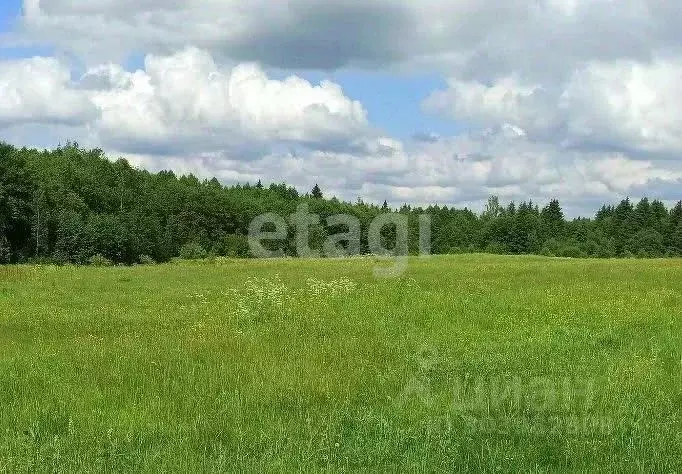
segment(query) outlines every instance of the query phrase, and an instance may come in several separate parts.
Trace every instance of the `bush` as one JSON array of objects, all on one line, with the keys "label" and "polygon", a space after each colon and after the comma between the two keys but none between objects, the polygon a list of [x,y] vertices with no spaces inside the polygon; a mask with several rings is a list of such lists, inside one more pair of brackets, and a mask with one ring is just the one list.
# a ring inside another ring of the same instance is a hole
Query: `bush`
[{"label": "bush", "polygon": [[180,250],[180,258],[183,260],[199,260],[207,258],[207,253],[205,249],[199,244],[195,242],[191,242],[182,246]]},{"label": "bush", "polygon": [[675,258],[679,256],[680,256],[678,252],[676,250],[672,248],[668,248],[665,253],[665,257],[668,258]]},{"label": "bush", "polygon": [[616,253],[612,246],[610,245],[604,244],[604,245],[600,247],[598,252],[597,255],[599,258],[614,258],[616,257]]},{"label": "bush", "polygon": [[540,255],[548,257],[556,257],[555,253],[554,252],[551,248],[547,246],[543,246],[541,250],[540,251]]},{"label": "bush", "polygon": [[148,255],[141,255],[139,258],[139,263],[142,265],[155,265],[156,263],[154,259]]},{"label": "bush", "polygon": [[113,266],[113,262],[100,254],[96,254],[91,257],[88,261],[89,264],[93,266],[102,267],[108,267]]},{"label": "bush", "polygon": [[541,255],[555,257],[561,255],[561,245],[557,240],[553,238],[549,238],[549,239],[545,241],[540,251]]},{"label": "bush", "polygon": [[644,249],[639,249],[636,254],[636,258],[643,259],[647,259],[653,257]]},{"label": "bush", "polygon": [[575,246],[567,246],[563,248],[562,248],[559,255],[562,257],[567,258],[581,258],[585,256],[585,254],[581,251],[579,247]]},{"label": "bush", "polygon": [[485,253],[492,254],[497,254],[502,255],[507,253],[504,245],[500,243],[496,242],[492,242],[488,244],[484,250]]},{"label": "bush", "polygon": [[218,250],[218,255],[235,258],[248,258],[250,254],[248,239],[246,236],[237,234],[230,234],[225,236],[222,240]]},{"label": "bush", "polygon": [[60,266],[63,266],[71,263],[64,255],[57,252],[51,256],[42,256],[34,257],[27,259],[23,262],[33,265]]},{"label": "bush", "polygon": [[0,264],[6,264],[10,263],[11,255],[11,250],[8,241],[3,235],[0,239]]},{"label": "bush", "polygon": [[65,265],[71,262],[68,254],[60,250],[58,250],[54,252],[54,253],[51,260],[52,260],[54,264],[61,265]]},{"label": "bush", "polygon": [[587,257],[598,257],[601,251],[600,246],[595,240],[589,240],[582,243],[579,247],[581,249],[581,253]]}]

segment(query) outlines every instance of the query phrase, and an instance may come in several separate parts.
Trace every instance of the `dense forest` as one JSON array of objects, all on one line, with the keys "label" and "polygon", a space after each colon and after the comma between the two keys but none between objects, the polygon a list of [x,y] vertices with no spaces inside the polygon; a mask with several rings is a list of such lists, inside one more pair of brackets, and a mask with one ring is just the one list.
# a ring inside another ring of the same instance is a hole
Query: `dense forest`
[{"label": "dense forest", "polygon": [[[86,150],[73,143],[48,151],[21,149],[0,142],[0,263],[43,262],[68,263],[89,263],[95,257],[119,263],[162,262],[180,256],[191,258],[211,255],[238,257],[249,257],[247,229],[253,218],[269,211],[288,217],[303,203],[308,203],[311,212],[322,216],[322,224],[311,229],[311,248],[320,247],[327,234],[343,230],[324,227],[324,218],[336,214],[352,214],[362,222],[361,250],[367,251],[367,226],[379,213],[396,212],[408,215],[410,224],[410,249],[416,252],[418,245],[418,216],[425,213],[432,218],[432,252],[437,254],[471,252],[518,254],[537,254],[571,257],[649,257],[682,256],[682,201],[669,210],[661,201],[644,199],[636,203],[627,199],[615,205],[604,205],[593,218],[565,219],[559,201],[553,200],[542,208],[532,202],[501,204],[496,197],[490,198],[484,212],[477,214],[470,210],[436,206],[417,208],[406,205],[397,210],[362,202],[350,203],[326,197],[317,185],[306,195],[284,184],[223,186],[215,179],[201,181],[192,175],[179,177],[169,170],[155,173],[133,168],[125,160],[109,161],[100,149]],[[280,244],[287,255],[294,255],[293,236]]]}]

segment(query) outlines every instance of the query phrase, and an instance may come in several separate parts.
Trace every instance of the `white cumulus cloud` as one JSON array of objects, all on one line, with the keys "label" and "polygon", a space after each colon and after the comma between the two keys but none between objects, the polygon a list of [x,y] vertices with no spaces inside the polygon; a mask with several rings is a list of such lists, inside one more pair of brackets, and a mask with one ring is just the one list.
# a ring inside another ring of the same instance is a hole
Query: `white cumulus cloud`
[{"label": "white cumulus cloud", "polygon": [[97,112],[95,107],[79,91],[75,90],[70,77],[70,70],[52,58],[37,57],[28,59],[0,61],[0,127],[25,122],[39,122],[63,124],[81,124],[94,118]]},{"label": "white cumulus cloud", "polygon": [[258,65],[251,63],[238,65],[231,69],[221,68],[207,52],[192,47],[170,56],[147,56],[144,69],[129,73],[116,66],[96,67],[87,72],[81,81],[92,101],[102,113],[97,126],[103,141],[122,146],[128,140],[150,148],[187,145],[209,148],[225,146],[248,140],[259,143],[289,142],[321,146],[340,146],[361,136],[368,131],[367,115],[361,104],[346,97],[339,85],[326,81],[316,86],[296,76],[281,80],[270,79]]},{"label": "white cumulus cloud", "polygon": [[69,68],[53,58],[35,58],[3,62],[0,71],[0,123],[16,126],[18,122],[79,124],[86,127],[91,140],[119,150],[167,154],[170,150],[197,151],[224,149],[239,150],[246,154],[251,146],[257,153],[278,144],[293,144],[325,149],[343,149],[363,140],[371,133],[365,110],[360,103],[346,97],[340,86],[326,80],[316,86],[294,75],[282,80],[271,79],[256,63],[246,63],[227,68],[218,66],[210,54],[195,48],[187,48],[175,54],[166,56],[148,55],[143,69],[129,72],[114,63],[92,67],[78,81],[72,81]]}]

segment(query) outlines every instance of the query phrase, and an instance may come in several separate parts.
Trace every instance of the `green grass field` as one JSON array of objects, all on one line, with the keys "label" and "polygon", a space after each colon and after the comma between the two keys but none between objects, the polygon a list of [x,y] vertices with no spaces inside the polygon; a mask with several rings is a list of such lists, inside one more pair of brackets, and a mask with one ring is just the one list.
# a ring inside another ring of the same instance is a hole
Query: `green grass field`
[{"label": "green grass field", "polygon": [[373,277],[374,259],[225,261],[124,268],[24,267],[0,269],[0,472],[189,471],[307,472],[592,471],[680,472],[682,463],[682,260],[579,260],[471,255],[412,260],[404,277],[379,281]]}]

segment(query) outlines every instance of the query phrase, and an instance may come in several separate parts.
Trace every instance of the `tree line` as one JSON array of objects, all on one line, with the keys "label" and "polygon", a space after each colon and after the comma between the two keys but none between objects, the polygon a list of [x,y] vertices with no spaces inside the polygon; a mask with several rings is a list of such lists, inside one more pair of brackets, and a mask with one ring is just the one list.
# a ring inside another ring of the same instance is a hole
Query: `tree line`
[{"label": "tree line", "polygon": [[[324,218],[338,214],[354,215],[362,222],[361,251],[368,252],[366,228],[379,213],[397,212],[407,215],[410,223],[409,248],[416,253],[418,246],[418,219],[423,213],[431,216],[431,252],[437,254],[479,252],[506,254],[538,254],[569,257],[682,257],[682,201],[669,210],[661,201],[642,199],[636,203],[626,199],[615,205],[604,205],[593,218],[566,219],[557,199],[541,207],[532,201],[504,204],[491,196],[483,213],[443,206],[389,208],[386,202],[381,206],[359,201],[351,203],[325,197],[319,186],[304,195],[286,184],[250,184],[223,186],[217,179],[201,180],[192,175],[177,176],[171,171],[152,172],[133,168],[123,159],[111,162],[100,149],[87,150],[73,143],[50,150],[19,148],[0,142],[0,263],[48,262],[85,264],[98,258],[118,263],[163,262],[175,257],[196,258],[210,255],[236,257],[250,257],[247,235],[250,222],[257,216],[269,212],[288,217],[302,204],[308,204],[310,211],[321,216],[322,222],[310,230],[312,248],[320,247],[328,234],[344,230],[325,228]],[[295,255],[294,235],[278,243],[286,255]],[[394,233],[388,228],[383,232],[388,246]]]}]

